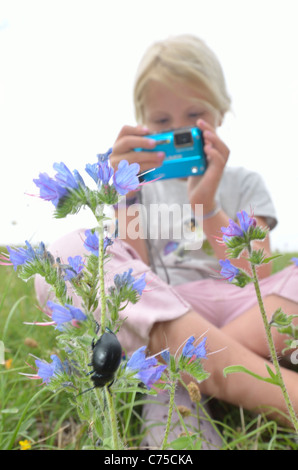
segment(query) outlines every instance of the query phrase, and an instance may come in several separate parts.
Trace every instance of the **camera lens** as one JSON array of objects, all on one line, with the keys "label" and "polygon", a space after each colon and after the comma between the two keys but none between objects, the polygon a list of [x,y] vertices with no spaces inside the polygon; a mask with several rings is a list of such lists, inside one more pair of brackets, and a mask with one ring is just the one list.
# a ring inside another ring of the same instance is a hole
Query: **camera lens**
[{"label": "camera lens", "polygon": [[175,145],[178,146],[186,146],[192,144],[192,137],[191,132],[184,132],[182,133],[178,133],[174,135]]}]

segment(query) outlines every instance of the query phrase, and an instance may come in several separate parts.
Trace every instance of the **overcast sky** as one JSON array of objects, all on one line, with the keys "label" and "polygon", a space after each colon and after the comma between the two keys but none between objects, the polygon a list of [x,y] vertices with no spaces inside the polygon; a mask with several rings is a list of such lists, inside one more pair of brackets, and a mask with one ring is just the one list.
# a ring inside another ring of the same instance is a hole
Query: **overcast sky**
[{"label": "overcast sky", "polygon": [[27,194],[38,193],[32,181],[41,172],[52,173],[52,163],[62,161],[72,169],[84,170],[85,164],[95,162],[97,153],[106,151],[113,143],[122,125],[135,123],[132,104],[132,86],[137,65],[144,51],[152,42],[174,34],[193,33],[204,39],[217,55],[222,63],[233,104],[233,112],[228,115],[219,133],[231,149],[230,164],[244,166],[261,173],[270,191],[277,210],[279,225],[272,233],[272,247],[284,250],[298,250],[298,221],[296,204],[298,191],[297,163],[298,57],[297,0],[183,0],[142,1],[62,0],[0,0],[0,135],[1,181],[0,187],[1,217],[0,244],[23,243],[26,238],[34,242],[44,241],[48,243],[67,231],[94,223],[87,211],[60,221],[52,219],[53,206]]}]

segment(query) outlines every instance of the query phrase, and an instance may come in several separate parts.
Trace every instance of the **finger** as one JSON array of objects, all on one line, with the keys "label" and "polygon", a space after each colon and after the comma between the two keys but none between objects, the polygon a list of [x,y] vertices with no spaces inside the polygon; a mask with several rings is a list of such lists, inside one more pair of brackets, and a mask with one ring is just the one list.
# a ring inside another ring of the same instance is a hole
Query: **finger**
[{"label": "finger", "polygon": [[120,153],[113,151],[110,157],[110,160],[113,167],[116,170],[120,161],[124,159],[131,163],[138,163],[140,166],[140,172],[146,171],[153,168],[161,166],[165,156],[164,152],[135,151],[131,151],[124,153]]},{"label": "finger", "polygon": [[154,168],[161,166],[165,156],[164,152],[132,152],[131,158],[140,165],[140,169],[142,172]]},{"label": "finger", "polygon": [[206,146],[210,146],[218,150],[222,155],[225,159],[227,159],[230,153],[229,149],[223,141],[218,137],[216,133],[208,130],[207,130],[203,132],[204,141],[204,145]]},{"label": "finger", "polygon": [[212,127],[208,122],[204,121],[206,120],[199,119],[196,123],[197,126],[203,131],[207,130],[212,131],[214,131],[213,125]]},{"label": "finger", "polygon": [[148,128],[145,126],[134,126],[126,125],[124,126],[123,126],[118,135],[116,140],[123,137],[124,136],[132,135],[141,136],[148,134],[149,132]]},{"label": "finger", "polygon": [[138,148],[149,150],[153,149],[156,145],[156,140],[148,138],[142,136],[138,136],[129,134],[130,135],[124,135],[116,141],[113,147],[113,152],[116,153],[122,154]]},{"label": "finger", "polygon": [[204,148],[207,158],[208,164],[206,172],[207,171],[211,169],[218,170],[219,168],[222,172],[222,170],[225,166],[227,162],[228,158],[220,152],[214,147],[210,145],[206,145],[206,149]]}]

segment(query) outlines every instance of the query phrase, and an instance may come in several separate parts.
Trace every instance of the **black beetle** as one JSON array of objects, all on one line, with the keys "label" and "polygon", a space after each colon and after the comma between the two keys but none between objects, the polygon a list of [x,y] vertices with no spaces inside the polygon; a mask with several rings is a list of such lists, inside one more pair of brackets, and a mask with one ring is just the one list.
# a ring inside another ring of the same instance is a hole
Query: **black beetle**
[{"label": "black beetle", "polygon": [[93,367],[92,371],[87,374],[92,376],[91,378],[95,386],[80,393],[84,393],[98,387],[102,387],[109,383],[109,387],[113,384],[114,375],[120,365],[122,354],[122,347],[115,334],[107,327],[105,331],[96,343],[92,340],[92,348],[93,352],[92,357],[92,362],[88,365]]}]

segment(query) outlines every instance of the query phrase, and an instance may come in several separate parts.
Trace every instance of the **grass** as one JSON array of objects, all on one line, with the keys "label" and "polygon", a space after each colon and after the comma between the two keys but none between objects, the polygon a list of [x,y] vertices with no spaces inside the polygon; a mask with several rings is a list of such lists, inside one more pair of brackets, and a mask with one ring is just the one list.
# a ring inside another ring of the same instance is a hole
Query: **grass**
[{"label": "grass", "polygon": [[[83,448],[88,441],[88,431],[87,424],[80,422],[73,407],[62,390],[55,395],[37,382],[19,374],[19,372],[32,373],[32,369],[26,363],[32,355],[42,358],[56,352],[56,334],[54,329],[26,325],[22,323],[41,320],[35,296],[33,280],[26,283],[19,280],[12,267],[0,266],[0,339],[4,344],[4,354],[5,364],[0,364],[0,450],[15,450],[20,448],[19,441],[30,440],[33,449],[53,449],[78,450]],[[215,412],[216,423],[224,439],[224,448],[232,450],[246,449],[265,450],[298,450],[298,443],[287,430],[280,427],[273,421],[267,420],[265,416],[255,416],[240,409],[214,400],[213,408]],[[123,410],[121,424],[127,436],[129,447],[137,448],[141,440],[139,421],[136,416],[139,416],[140,406],[133,409],[129,402],[129,397],[119,397]],[[274,271],[278,271],[290,263],[291,258],[298,253],[287,253],[274,261]]]}]

